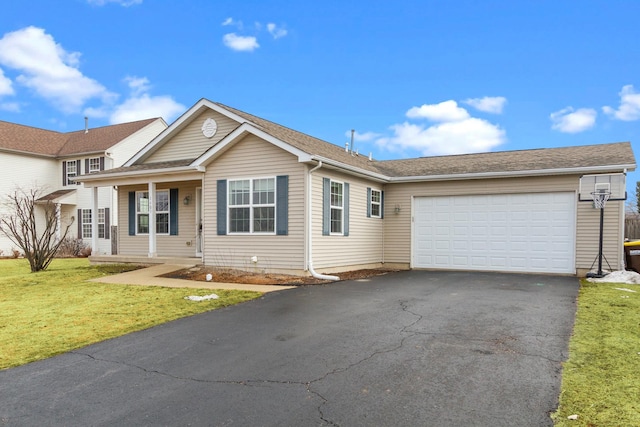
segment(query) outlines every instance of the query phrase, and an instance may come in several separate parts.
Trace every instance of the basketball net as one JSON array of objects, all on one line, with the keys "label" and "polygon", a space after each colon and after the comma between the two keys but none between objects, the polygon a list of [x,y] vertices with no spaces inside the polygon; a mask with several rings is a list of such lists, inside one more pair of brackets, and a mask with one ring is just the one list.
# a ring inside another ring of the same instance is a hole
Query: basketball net
[{"label": "basketball net", "polygon": [[605,192],[601,191],[599,192],[592,192],[591,194],[593,199],[594,205],[595,208],[599,209],[603,209],[611,194],[610,192]]}]

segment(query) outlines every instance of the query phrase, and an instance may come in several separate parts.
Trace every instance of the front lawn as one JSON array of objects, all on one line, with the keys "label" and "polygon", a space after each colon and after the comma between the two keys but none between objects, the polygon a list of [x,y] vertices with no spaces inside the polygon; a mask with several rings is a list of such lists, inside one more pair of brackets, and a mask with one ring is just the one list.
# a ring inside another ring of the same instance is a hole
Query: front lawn
[{"label": "front lawn", "polygon": [[[16,366],[82,347],[97,342],[154,326],[175,319],[239,303],[259,297],[262,293],[245,291],[131,286],[95,283],[85,280],[130,269],[132,266],[114,265],[90,266],[87,259],[55,259],[46,271],[31,274],[27,260],[1,259],[0,267],[0,369]],[[206,295],[216,293],[221,298],[195,302],[183,298],[192,295]]]},{"label": "front lawn", "polygon": [[[554,417],[557,426],[640,426],[640,285],[601,283],[591,283],[583,281],[580,291],[574,333],[569,346],[569,360],[564,364],[563,371],[562,388],[559,407]],[[578,419],[572,420],[567,417],[576,415]]]}]

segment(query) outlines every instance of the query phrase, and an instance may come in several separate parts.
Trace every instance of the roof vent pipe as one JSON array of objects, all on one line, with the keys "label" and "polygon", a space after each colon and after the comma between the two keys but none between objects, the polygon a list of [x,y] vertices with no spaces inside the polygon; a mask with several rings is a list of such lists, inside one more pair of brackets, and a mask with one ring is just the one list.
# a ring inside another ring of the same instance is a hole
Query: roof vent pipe
[{"label": "roof vent pipe", "polygon": [[353,128],[351,131],[351,151],[353,154],[354,144],[354,135],[355,131]]},{"label": "roof vent pipe", "polygon": [[345,152],[349,152],[349,142],[346,142],[345,145]]},{"label": "roof vent pipe", "polygon": [[85,134],[88,133],[88,117],[86,116],[84,117],[85,123]]}]

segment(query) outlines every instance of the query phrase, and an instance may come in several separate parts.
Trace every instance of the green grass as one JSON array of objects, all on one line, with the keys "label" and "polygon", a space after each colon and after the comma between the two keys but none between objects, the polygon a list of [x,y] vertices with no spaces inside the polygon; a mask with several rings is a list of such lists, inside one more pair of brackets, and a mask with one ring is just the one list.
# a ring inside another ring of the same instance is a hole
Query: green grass
[{"label": "green grass", "polygon": [[[75,349],[97,342],[154,326],[175,319],[239,303],[259,297],[262,293],[245,291],[129,286],[87,282],[88,279],[125,271],[132,266],[114,265],[90,266],[86,259],[55,259],[46,271],[31,274],[27,260],[0,260],[0,369],[13,367]],[[184,296],[217,293],[219,299],[196,302],[185,300]]]},{"label": "green grass", "polygon": [[[570,342],[569,360],[564,364],[559,409],[554,415],[556,426],[640,426],[640,285],[601,283],[596,284],[583,281],[579,294],[578,307],[573,336]],[[635,290],[636,294],[614,289],[623,288]],[[570,420],[566,417],[578,414],[578,420]]]}]

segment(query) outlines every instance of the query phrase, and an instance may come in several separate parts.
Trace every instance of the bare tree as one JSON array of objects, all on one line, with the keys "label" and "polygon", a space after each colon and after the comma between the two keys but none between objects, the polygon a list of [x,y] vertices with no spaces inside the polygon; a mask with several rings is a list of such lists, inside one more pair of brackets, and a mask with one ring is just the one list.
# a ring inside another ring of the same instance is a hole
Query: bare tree
[{"label": "bare tree", "polygon": [[[32,272],[46,270],[66,236],[73,222],[74,218],[64,227],[58,222],[59,214],[58,207],[49,200],[39,201],[43,191],[36,189],[27,190],[17,189],[12,193],[8,195],[6,203],[9,213],[0,217],[0,232],[6,236],[23,251],[24,255],[28,260]],[[41,207],[44,215],[41,221],[37,216],[36,207]]]}]

